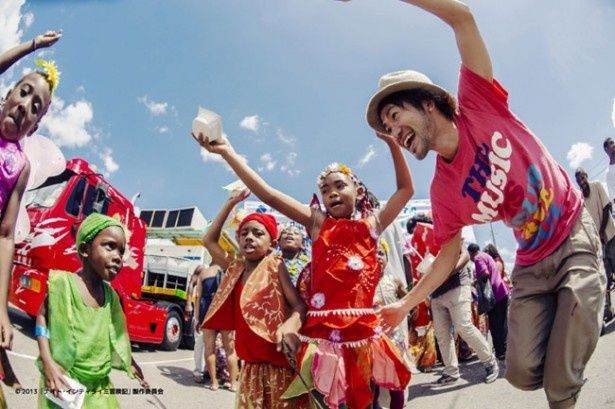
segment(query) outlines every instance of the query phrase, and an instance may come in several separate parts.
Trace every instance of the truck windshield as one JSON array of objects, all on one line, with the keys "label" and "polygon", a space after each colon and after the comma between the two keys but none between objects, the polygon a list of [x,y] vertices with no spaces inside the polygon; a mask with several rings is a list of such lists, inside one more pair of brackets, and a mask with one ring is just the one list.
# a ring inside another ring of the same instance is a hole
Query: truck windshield
[{"label": "truck windshield", "polygon": [[73,173],[67,170],[60,175],[50,178],[41,186],[26,192],[24,196],[24,202],[26,207],[49,208],[53,206],[61,195]]}]

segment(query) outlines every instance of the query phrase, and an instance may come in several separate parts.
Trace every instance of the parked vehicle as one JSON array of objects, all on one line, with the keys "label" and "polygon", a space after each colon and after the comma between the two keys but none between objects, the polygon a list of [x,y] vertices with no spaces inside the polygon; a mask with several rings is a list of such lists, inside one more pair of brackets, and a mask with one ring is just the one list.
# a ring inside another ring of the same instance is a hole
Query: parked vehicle
[{"label": "parked vehicle", "polygon": [[[196,265],[192,262],[184,263],[180,260],[175,261],[176,270],[161,273],[169,277],[180,277],[176,280],[149,281],[160,269],[161,263],[168,267],[170,262],[161,259],[149,261],[145,260],[146,238],[146,223],[138,217],[133,204],[82,159],[73,159],[68,161],[64,172],[48,179],[40,186],[26,193],[24,199],[31,224],[31,230],[25,240],[16,244],[11,284],[10,301],[31,316],[36,316],[47,292],[47,282],[49,271],[55,269],[75,271],[80,267],[75,241],[76,233],[82,221],[92,212],[96,212],[118,218],[129,230],[128,245],[124,266],[111,284],[120,297],[127,321],[128,330],[131,341],[161,345],[161,349],[174,350],[182,343],[191,347],[193,340],[190,323],[191,317],[184,317],[185,293],[188,280]],[[168,290],[172,285],[176,291],[172,295],[162,290]]]}]

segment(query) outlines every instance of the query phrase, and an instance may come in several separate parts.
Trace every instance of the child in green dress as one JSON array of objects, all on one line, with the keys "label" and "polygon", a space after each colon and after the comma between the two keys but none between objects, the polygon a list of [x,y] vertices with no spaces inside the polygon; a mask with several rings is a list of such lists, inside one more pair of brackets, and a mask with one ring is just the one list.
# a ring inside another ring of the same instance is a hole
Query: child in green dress
[{"label": "child in green dress", "polygon": [[[50,271],[47,297],[37,317],[35,332],[40,354],[37,364],[42,373],[41,389],[45,387],[58,397],[61,389],[70,389],[63,376],[75,379],[87,388],[83,408],[119,408],[117,397],[108,391],[113,387],[108,376],[112,368],[125,370],[132,379],[135,375],[143,379],[141,370],[133,359],[124,316],[118,295],[108,283],[121,271],[126,244],[126,234],[120,222],[110,217],[93,213],[82,222],[77,234],[76,247],[82,263],[82,269],[75,273],[60,271]],[[58,408],[40,392],[38,404],[39,408]]]}]

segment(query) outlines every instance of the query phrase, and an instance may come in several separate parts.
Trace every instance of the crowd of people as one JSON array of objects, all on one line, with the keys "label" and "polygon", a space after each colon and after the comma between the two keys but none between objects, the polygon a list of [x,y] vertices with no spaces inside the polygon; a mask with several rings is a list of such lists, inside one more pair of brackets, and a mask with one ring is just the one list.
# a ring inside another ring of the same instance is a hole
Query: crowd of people
[{"label": "crowd of people", "polygon": [[[432,370],[439,360],[444,367],[433,388],[458,382],[460,358],[474,353],[484,368],[484,382],[494,382],[505,365],[505,378],[518,389],[529,390],[544,388],[550,408],[574,408],[584,381],[583,371],[597,343],[603,319],[612,319],[609,291],[615,266],[615,228],[611,200],[601,183],[590,182],[582,168],[575,173],[580,191],[532,132],[509,109],[506,89],[494,78],[490,57],[469,8],[456,0],[406,0],[442,19],[454,32],[461,60],[457,98],[417,71],[398,71],[384,75],[367,107],[367,121],[390,151],[396,188],[382,207],[353,170],[337,161],[324,168],[317,179],[318,197],[308,206],[266,183],[239,155],[226,137],[211,142],[206,134],[193,135],[199,146],[223,159],[248,188],[232,193],[202,238],[213,262],[194,271],[186,313],[194,317],[196,380],[200,382],[205,367],[211,391],[223,387],[237,392],[236,408],[377,408],[381,389],[389,390],[392,409],[402,408],[413,370]],[[73,380],[86,387],[85,407],[120,407],[114,395],[103,392],[112,386],[108,375],[114,367],[142,380],[143,374],[133,358],[119,299],[108,283],[121,270],[126,243],[125,227],[115,219],[94,213],[84,220],[77,233],[76,247],[83,267],[75,273],[51,272],[47,298],[37,318],[35,332],[40,352],[41,389],[47,387],[57,399]],[[42,61],[39,70],[26,75],[6,94],[0,115],[0,210],[0,349],[11,348],[12,332],[7,311],[7,296],[17,211],[30,169],[18,141],[33,133],[49,106],[60,75],[53,64]],[[389,239],[399,233],[395,220],[414,193],[414,184],[403,150],[422,161],[431,150],[438,156],[431,188],[431,213],[413,217],[407,224],[408,234],[403,242]],[[461,231],[464,226],[501,220],[512,227],[518,246],[514,269],[508,272],[495,246],[464,242]],[[224,225],[235,207],[251,193],[293,222],[280,227],[272,214],[256,212],[244,216],[236,230],[239,253],[231,256],[218,244]],[[1,55],[0,73],[27,54],[57,42],[61,33],[48,32]],[[603,145],[614,166],[615,143],[609,139]],[[58,407],[41,392],[38,407]]]}]

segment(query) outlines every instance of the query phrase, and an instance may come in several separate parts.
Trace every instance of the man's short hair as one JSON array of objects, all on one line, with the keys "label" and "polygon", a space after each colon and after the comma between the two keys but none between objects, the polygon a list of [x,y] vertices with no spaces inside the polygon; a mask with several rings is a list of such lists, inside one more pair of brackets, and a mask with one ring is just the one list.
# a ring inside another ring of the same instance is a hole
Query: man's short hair
[{"label": "man's short hair", "polygon": [[467,250],[470,255],[473,255],[479,252],[480,251],[480,247],[475,243],[472,243],[468,245]]},{"label": "man's short hair", "polygon": [[386,105],[391,104],[403,108],[403,102],[408,103],[418,110],[424,111],[422,104],[425,102],[433,102],[438,109],[448,120],[453,121],[455,114],[457,105],[454,97],[450,94],[435,94],[426,89],[418,88],[408,90],[404,90],[393,93],[382,99],[378,106],[378,113],[380,114]]},{"label": "man's short hair", "polygon": [[606,137],[603,143],[603,149],[606,150],[609,143],[612,139],[611,137],[607,137],[607,139]]},{"label": "man's short hair", "polygon": [[578,167],[575,171],[575,177],[577,177],[581,175],[588,175],[586,171],[581,167]]}]

